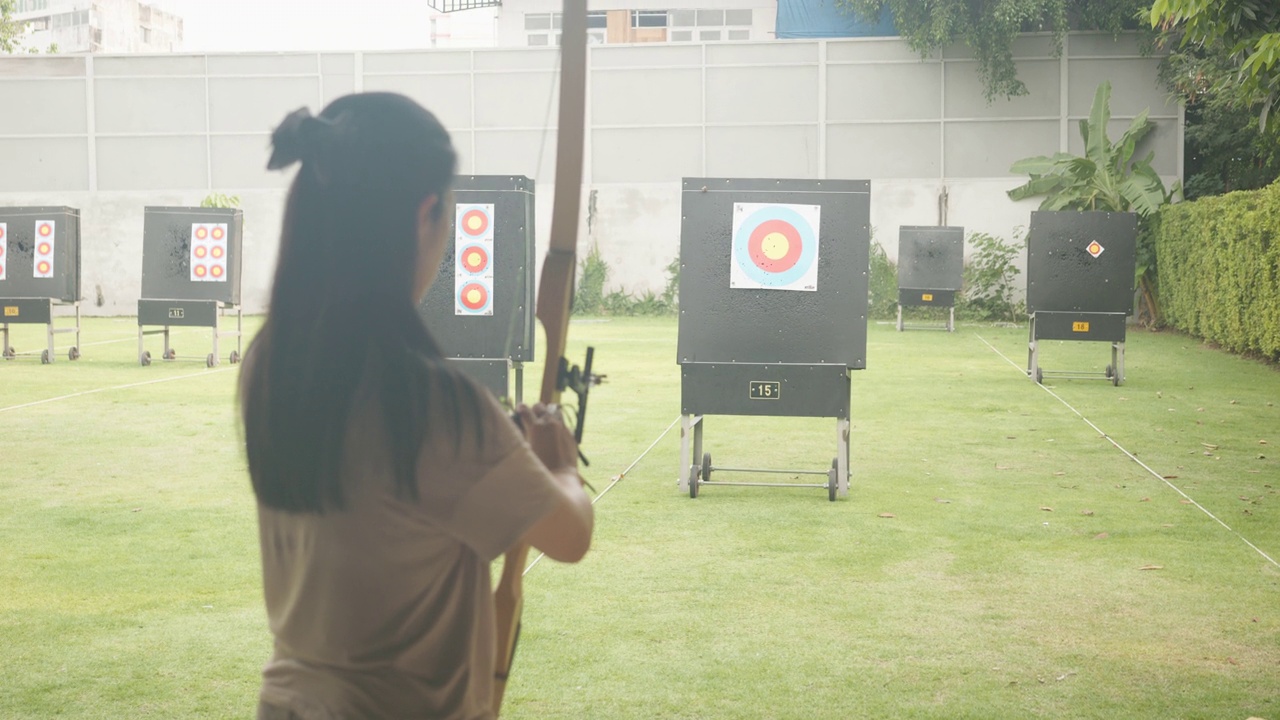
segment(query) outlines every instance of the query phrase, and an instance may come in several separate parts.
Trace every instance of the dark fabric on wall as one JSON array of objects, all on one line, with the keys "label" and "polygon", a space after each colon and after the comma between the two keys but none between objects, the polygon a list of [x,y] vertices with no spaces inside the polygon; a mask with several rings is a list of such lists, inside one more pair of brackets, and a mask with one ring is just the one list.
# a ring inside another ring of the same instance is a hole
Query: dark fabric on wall
[{"label": "dark fabric on wall", "polygon": [[891,13],[887,5],[879,20],[871,21],[858,17],[849,10],[837,5],[837,0],[778,0],[776,35],[779,39],[792,39],[838,37],[897,37]]}]

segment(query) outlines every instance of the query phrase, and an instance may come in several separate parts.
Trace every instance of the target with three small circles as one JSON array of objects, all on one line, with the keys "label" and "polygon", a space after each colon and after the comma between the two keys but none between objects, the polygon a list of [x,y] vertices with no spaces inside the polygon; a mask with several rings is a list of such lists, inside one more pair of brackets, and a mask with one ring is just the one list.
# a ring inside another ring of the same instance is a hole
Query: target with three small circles
[{"label": "target with three small circles", "polygon": [[458,204],[455,211],[455,315],[493,316],[492,302],[494,271],[494,215],[495,209],[493,204]]},{"label": "target with three small circles", "polygon": [[730,288],[806,291],[816,292],[819,248],[820,206],[808,205],[756,203],[735,203],[733,207],[733,223],[730,278]]},{"label": "target with three small circles", "polygon": [[8,260],[7,255],[7,223],[0,223],[0,281],[6,280],[6,269]]},{"label": "target with three small circles", "polygon": [[191,227],[190,280],[194,282],[227,282],[227,251],[226,246],[227,224],[194,223]]},{"label": "target with three small circles", "polygon": [[53,278],[55,269],[54,254],[56,235],[56,222],[49,220],[37,220],[35,226],[35,252],[33,258],[33,277],[41,279]]}]

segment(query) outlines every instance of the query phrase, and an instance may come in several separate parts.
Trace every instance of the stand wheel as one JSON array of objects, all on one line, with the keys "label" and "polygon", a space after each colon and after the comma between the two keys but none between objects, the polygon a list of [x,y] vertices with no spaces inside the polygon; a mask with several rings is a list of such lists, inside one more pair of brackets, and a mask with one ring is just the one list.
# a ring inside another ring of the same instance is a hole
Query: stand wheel
[{"label": "stand wheel", "polygon": [[699,467],[693,464],[689,469],[688,488],[689,486],[689,495],[691,499],[696,499],[698,496],[699,484]]},{"label": "stand wheel", "polygon": [[171,347],[163,355],[163,359],[172,361],[176,359],[176,349]]},{"label": "stand wheel", "polygon": [[69,349],[68,354],[69,360],[74,361],[78,360],[81,356],[78,348],[73,346]]},{"label": "stand wheel", "polygon": [[704,453],[702,460],[701,473],[700,478],[702,482],[706,482],[710,480],[710,476],[712,471],[711,457],[710,453]]},{"label": "stand wheel", "polygon": [[49,364],[52,360],[49,350],[47,348],[41,352],[41,364]]},{"label": "stand wheel", "polygon": [[837,497],[838,481],[838,458],[833,458],[831,469],[828,472],[828,481],[829,501],[835,502]]},{"label": "stand wheel", "polygon": [[206,365],[209,369],[215,367],[218,363],[218,359],[213,353],[209,353],[206,358]]},{"label": "stand wheel", "polygon": [[1121,383],[1121,379],[1119,375],[1113,373],[1111,377],[1112,383],[1114,387],[1119,387]]},{"label": "stand wheel", "polygon": [[1035,370],[1034,380],[1038,384],[1043,384],[1043,372],[1038,366]]},{"label": "stand wheel", "polygon": [[230,364],[238,364],[240,361],[240,355],[238,351],[232,351],[229,356],[229,360]]},{"label": "stand wheel", "polygon": [[140,361],[140,365],[145,367],[150,365],[152,360],[151,353],[148,351],[143,351],[140,356],[139,361]]},{"label": "stand wheel", "polygon": [[12,347],[7,348],[9,349],[3,351],[3,356],[5,360],[11,360],[15,359],[16,355],[16,349]]}]

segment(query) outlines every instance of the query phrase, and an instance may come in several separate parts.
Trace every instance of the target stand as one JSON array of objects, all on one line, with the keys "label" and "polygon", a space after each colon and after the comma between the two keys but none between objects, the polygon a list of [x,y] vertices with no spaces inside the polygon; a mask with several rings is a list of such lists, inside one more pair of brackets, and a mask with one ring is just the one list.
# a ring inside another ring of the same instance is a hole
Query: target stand
[{"label": "target stand", "polygon": [[[1124,360],[1127,318],[1133,311],[1136,252],[1137,216],[1132,213],[1061,211],[1037,211],[1032,213],[1028,237],[1027,300],[1030,317],[1027,375],[1039,384],[1047,377],[1074,379],[1104,379],[1118,387],[1125,379]],[[1040,365],[1040,340],[1110,342],[1111,360],[1103,372],[1075,371],[1046,372]]]},{"label": "target stand", "polygon": [[[865,368],[870,182],[686,178],[683,183],[678,363],[681,369],[681,444],[677,487],[697,499],[703,487],[722,485],[826,489],[829,501],[848,495],[850,473],[850,405],[851,371]],[[704,446],[706,417],[712,415],[834,418],[835,422],[835,456],[816,469],[780,469],[714,465]],[[822,477],[818,483],[736,481],[722,476],[730,473]]]},{"label": "target stand", "polygon": [[[39,355],[42,365],[56,360],[55,335],[74,334],[75,342],[67,351],[67,359],[74,361],[80,358],[81,315],[80,310],[81,263],[80,218],[78,209],[63,207],[0,207],[0,346],[0,357],[12,361],[20,355],[11,342],[11,324],[42,324],[46,326],[46,346]],[[75,323],[69,327],[58,327],[56,322],[68,319]],[[70,306],[73,314],[58,313],[57,309]]]},{"label": "target stand", "polygon": [[418,307],[419,313],[446,356],[466,374],[501,400],[523,401],[523,366],[534,359],[534,181],[524,176],[462,176],[454,184],[455,205],[451,210],[453,243],[442,264],[436,280]]},{"label": "target stand", "polygon": [[[201,359],[210,369],[220,363],[220,337],[235,337],[236,347],[227,357],[234,365],[240,361],[242,350],[242,310],[240,306],[243,215],[240,209],[180,207],[146,207],[144,215],[142,294],[138,304],[138,358],[141,365],[150,366],[153,357],[145,346],[146,336],[163,335],[162,360],[178,361],[177,352],[171,342],[171,328],[176,327],[210,327],[212,351]],[[235,330],[223,330],[223,318],[228,312],[235,316]]]},{"label": "target stand", "polygon": [[[898,277],[899,295],[896,327],[900,333],[909,327],[913,329],[937,329],[955,332],[955,300],[963,284],[964,231],[962,227],[901,226],[898,250]],[[948,312],[947,320],[942,327],[931,325],[908,325],[904,323],[904,307],[929,307],[946,308]]]}]

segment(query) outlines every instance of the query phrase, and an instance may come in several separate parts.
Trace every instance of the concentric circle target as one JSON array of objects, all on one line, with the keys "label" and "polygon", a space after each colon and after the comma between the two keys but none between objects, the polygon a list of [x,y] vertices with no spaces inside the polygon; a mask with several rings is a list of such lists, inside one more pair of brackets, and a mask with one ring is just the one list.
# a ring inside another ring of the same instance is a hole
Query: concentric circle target
[{"label": "concentric circle target", "polygon": [[481,313],[488,310],[491,300],[489,290],[483,283],[477,282],[464,284],[458,293],[458,301],[462,308],[473,313]]},{"label": "concentric circle target", "polygon": [[787,286],[801,279],[811,268],[817,256],[818,240],[815,230],[806,219],[794,210],[784,206],[767,206],[757,210],[745,219],[735,234],[734,241],[739,268],[752,280],[766,286],[774,287]]},{"label": "concentric circle target", "polygon": [[221,246],[214,246],[211,250],[211,256],[215,259],[220,259],[224,256],[225,252]]},{"label": "concentric circle target", "polygon": [[40,261],[36,267],[37,271],[42,275],[46,275],[50,273],[51,269],[51,264],[47,261]]},{"label": "concentric circle target", "polygon": [[6,232],[5,228],[1,223],[0,226],[0,240],[3,240],[5,236]]},{"label": "concentric circle target", "polygon": [[193,253],[195,257],[201,259],[205,258],[208,252],[204,246],[197,246],[193,249]]},{"label": "concentric circle target", "polygon": [[52,233],[52,227],[47,223],[41,223],[38,227],[37,231],[39,235],[43,237],[49,237]]},{"label": "concentric circle target", "polygon": [[490,220],[487,212],[478,208],[475,208],[465,211],[460,221],[460,226],[463,233],[470,237],[482,237],[489,228]]},{"label": "concentric circle target", "polygon": [[41,242],[37,247],[37,253],[41,255],[48,255],[52,249],[49,243],[45,242]]},{"label": "concentric circle target", "polygon": [[214,278],[221,278],[224,273],[224,268],[220,265],[213,265],[210,270],[211,274]]},{"label": "concentric circle target", "polygon": [[458,265],[465,272],[475,275],[483,273],[489,266],[489,253],[486,248],[478,244],[471,244],[463,247],[459,254]]},{"label": "concentric circle target", "polygon": [[215,226],[212,231],[212,240],[218,241],[222,240],[225,234],[224,229],[220,226]]},{"label": "concentric circle target", "polygon": [[200,278],[204,278],[208,273],[208,268],[204,265],[196,265],[193,269],[193,273]]},{"label": "concentric circle target", "polygon": [[195,230],[195,238],[198,240],[205,240],[208,236],[208,228],[201,226]]}]

